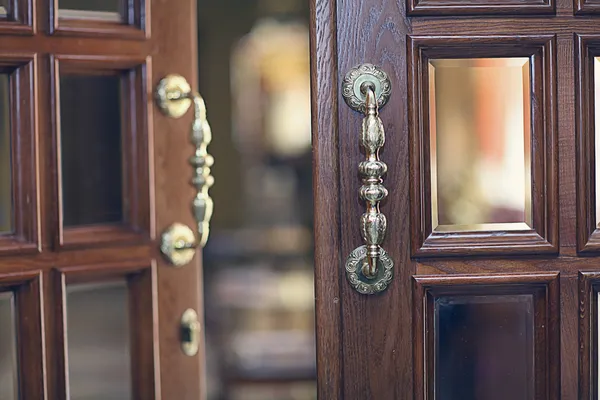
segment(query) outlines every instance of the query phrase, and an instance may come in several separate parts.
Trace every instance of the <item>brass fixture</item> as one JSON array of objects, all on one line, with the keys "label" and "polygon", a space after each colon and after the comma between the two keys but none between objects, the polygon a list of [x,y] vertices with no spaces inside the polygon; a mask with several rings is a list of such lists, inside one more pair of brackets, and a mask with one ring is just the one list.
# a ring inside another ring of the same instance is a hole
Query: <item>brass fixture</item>
[{"label": "brass fixture", "polygon": [[191,261],[197,247],[204,247],[209,237],[209,225],[213,212],[213,201],[208,192],[215,181],[210,171],[214,163],[213,157],[206,150],[212,139],[211,129],[207,119],[205,102],[199,93],[193,91],[186,79],[179,75],[167,75],[158,85],[156,91],[156,102],[165,115],[175,118],[180,118],[185,114],[192,104],[194,105],[194,117],[191,128],[191,141],[195,148],[194,156],[190,157],[189,162],[193,169],[191,183],[197,191],[192,203],[192,212],[197,222],[197,229],[198,239],[186,232],[182,224],[173,224],[162,236],[161,250],[170,262],[177,266],[185,265]]},{"label": "brass fixture", "polygon": [[190,308],[184,311],[181,320],[180,338],[182,351],[188,356],[194,356],[198,353],[201,339],[201,326],[196,311]]},{"label": "brass fixture", "polygon": [[379,159],[379,151],[385,143],[385,137],[384,128],[378,112],[388,101],[391,93],[391,83],[386,73],[379,68],[371,64],[362,64],[350,70],[343,81],[342,94],[347,104],[353,109],[364,114],[361,131],[360,142],[366,153],[366,160],[361,162],[358,167],[362,185],[359,190],[360,199],[365,202],[366,208],[360,219],[360,225],[361,235],[365,245],[359,247],[352,252],[346,262],[346,269],[347,277],[353,287],[359,292],[365,294],[373,294],[385,290],[393,278],[393,261],[381,246],[384,239],[387,227],[387,219],[380,211],[380,202],[387,197],[388,191],[383,185],[383,177],[387,171],[387,165]]}]

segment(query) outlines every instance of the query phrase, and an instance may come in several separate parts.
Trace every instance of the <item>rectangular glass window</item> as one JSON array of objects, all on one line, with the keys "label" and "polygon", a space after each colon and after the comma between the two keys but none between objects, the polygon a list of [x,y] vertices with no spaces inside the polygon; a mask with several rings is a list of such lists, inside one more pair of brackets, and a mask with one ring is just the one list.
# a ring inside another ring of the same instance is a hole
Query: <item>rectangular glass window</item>
[{"label": "rectangular glass window", "polygon": [[435,300],[434,311],[435,341],[435,400],[456,400],[475,399],[498,400],[530,400],[534,398],[534,314],[533,295],[460,296],[442,296]]},{"label": "rectangular glass window", "polygon": [[435,59],[429,61],[429,113],[432,225],[434,231],[520,230],[532,228],[531,183],[531,105],[530,62],[529,58],[475,58],[471,59]]},{"label": "rectangular glass window", "polygon": [[118,223],[123,222],[123,204],[121,102],[121,77],[117,75],[62,75],[60,81],[61,172],[62,180],[63,222],[64,227],[87,225]]},{"label": "rectangular glass window", "polygon": [[126,0],[59,0],[59,18],[80,19],[92,19],[119,22],[124,21],[124,13],[126,9]]},{"label": "rectangular glass window", "polygon": [[0,234],[5,233],[12,233],[14,221],[12,179],[12,158],[11,139],[10,84],[10,78],[8,74],[0,74]]},{"label": "rectangular glass window", "polygon": [[130,343],[129,289],[126,281],[117,282],[96,284],[78,284],[68,285],[66,297],[67,307],[67,329],[70,400],[100,400],[113,399],[126,400],[132,398]]}]

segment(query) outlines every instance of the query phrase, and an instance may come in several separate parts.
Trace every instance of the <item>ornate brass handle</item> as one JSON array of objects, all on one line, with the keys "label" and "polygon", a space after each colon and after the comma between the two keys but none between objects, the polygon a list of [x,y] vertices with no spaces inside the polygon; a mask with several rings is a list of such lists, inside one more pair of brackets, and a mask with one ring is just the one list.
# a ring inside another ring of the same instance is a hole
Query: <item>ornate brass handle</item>
[{"label": "ornate brass handle", "polygon": [[184,115],[193,103],[194,109],[194,117],[191,128],[191,141],[195,148],[194,155],[188,160],[193,169],[191,183],[196,190],[196,195],[192,201],[192,211],[197,223],[198,240],[187,226],[175,223],[162,235],[161,251],[173,264],[178,266],[187,264],[191,261],[198,246],[204,247],[209,237],[209,226],[213,211],[213,201],[209,194],[209,190],[215,182],[211,172],[214,161],[213,157],[208,153],[207,148],[212,139],[212,132],[207,119],[205,102],[199,93],[192,91],[190,86],[183,76],[175,75],[169,75],[159,82],[156,92],[156,100],[161,110],[167,115],[174,118],[178,118]]},{"label": "ornate brass handle", "polygon": [[387,165],[379,159],[379,150],[385,145],[385,134],[382,121],[379,117],[379,109],[388,102],[391,91],[391,84],[387,74],[377,67],[371,64],[362,64],[350,70],[343,81],[343,96],[346,102],[351,108],[364,114],[361,131],[360,142],[366,153],[366,160],[361,162],[358,167],[359,173],[362,180],[362,185],[359,190],[360,199],[365,202],[366,210],[360,218],[361,235],[365,245],[359,247],[352,252],[346,262],[347,277],[354,288],[362,294],[373,294],[385,290],[393,278],[393,262],[381,246],[384,239],[387,227],[387,220],[380,210],[380,202],[387,197],[388,191],[383,185],[383,177],[387,171]]}]

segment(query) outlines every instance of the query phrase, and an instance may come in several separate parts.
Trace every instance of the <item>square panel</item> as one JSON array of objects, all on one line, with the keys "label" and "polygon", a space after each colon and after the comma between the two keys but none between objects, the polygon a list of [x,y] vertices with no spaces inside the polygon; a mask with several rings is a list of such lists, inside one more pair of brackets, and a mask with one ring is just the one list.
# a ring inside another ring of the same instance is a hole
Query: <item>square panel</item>
[{"label": "square panel", "polygon": [[0,254],[31,252],[39,252],[39,217],[37,183],[36,131],[35,120],[34,80],[36,65],[35,55],[25,54],[0,54]]},{"label": "square panel", "polygon": [[31,35],[35,33],[35,28],[33,22],[35,5],[33,0],[0,0],[0,33],[23,35]]},{"label": "square panel", "polygon": [[600,165],[598,161],[600,153],[600,36],[576,35],[577,44],[576,101],[576,140],[577,150],[576,154],[577,180],[577,250],[582,253],[597,253],[600,249],[600,190]]},{"label": "square panel", "polygon": [[42,312],[41,271],[29,271],[20,273],[0,274],[0,336],[1,340],[0,349],[0,398],[10,400],[15,399],[43,399],[45,394],[44,358],[45,354],[42,324]]},{"label": "square panel", "polygon": [[8,400],[18,400],[18,385],[19,377],[18,368],[16,326],[15,297],[12,291],[0,292],[0,390],[0,398]]},{"label": "square panel", "polygon": [[600,398],[600,386],[599,382],[600,378],[598,361],[599,357],[600,325],[599,327],[600,287],[600,272],[579,272],[579,345],[580,352],[579,365],[579,399],[596,399]]},{"label": "square panel", "polygon": [[54,137],[55,141],[57,173],[55,187],[57,224],[55,242],[59,247],[72,247],[143,242],[149,239],[152,214],[150,207],[149,144],[146,60],[122,59],[86,59],[79,57],[59,56],[54,58],[53,87],[55,102]]},{"label": "square panel", "polygon": [[157,339],[156,278],[155,267],[141,265],[135,262],[118,263],[62,268],[56,271],[56,290],[61,300],[56,317],[58,330],[55,340],[61,357],[57,360],[59,373],[61,377],[58,390],[62,393],[69,393],[72,398],[105,399],[154,398],[155,392],[154,370],[155,350],[154,344]]},{"label": "square panel", "polygon": [[415,276],[413,293],[414,315],[414,337],[417,344],[415,355],[415,398],[425,398],[441,400],[456,400],[469,398],[502,399],[530,399],[547,398],[557,390],[558,380],[559,333],[558,314],[558,274],[553,273],[522,275],[475,275]]},{"label": "square panel", "polygon": [[411,153],[411,223],[413,256],[423,256],[557,252],[557,223],[554,211],[557,207],[556,134],[556,116],[552,98],[555,90],[553,60],[554,37],[410,37],[409,54],[412,59],[412,68],[409,72],[409,98]]},{"label": "square panel", "polygon": [[526,0],[522,1],[514,0],[494,0],[490,1],[484,0],[407,0],[407,14],[410,16],[438,16],[467,15],[489,15],[508,14],[517,16],[519,15],[542,14],[554,14],[556,6],[554,0]]},{"label": "square panel", "polygon": [[136,39],[144,39],[149,37],[150,1],[142,0],[53,0],[51,4],[51,33],[56,35],[85,36],[103,36]]}]

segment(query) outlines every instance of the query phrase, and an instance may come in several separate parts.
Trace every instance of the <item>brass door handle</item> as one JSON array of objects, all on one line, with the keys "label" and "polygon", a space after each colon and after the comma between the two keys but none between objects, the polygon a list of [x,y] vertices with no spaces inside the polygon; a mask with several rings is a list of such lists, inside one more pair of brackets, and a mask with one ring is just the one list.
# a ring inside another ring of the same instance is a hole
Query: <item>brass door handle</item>
[{"label": "brass door handle", "polygon": [[351,285],[359,292],[365,294],[373,294],[385,290],[393,278],[393,261],[381,246],[387,230],[387,220],[385,216],[380,210],[380,202],[387,197],[388,191],[383,185],[383,177],[387,171],[387,165],[379,159],[379,150],[385,145],[385,134],[382,121],[379,117],[379,108],[384,106],[388,102],[391,92],[391,83],[386,73],[378,67],[371,64],[362,64],[350,70],[343,79],[342,94],[348,106],[364,115],[360,138],[360,142],[365,151],[366,159],[359,163],[358,170],[362,181],[362,185],[359,190],[359,197],[365,202],[366,210],[360,218],[360,228],[362,238],[365,244],[357,248],[351,253],[346,262],[346,273]]},{"label": "brass door handle", "polygon": [[193,169],[191,183],[197,191],[192,203],[192,211],[197,223],[197,239],[192,231],[187,226],[177,223],[170,226],[162,235],[161,250],[173,265],[180,266],[189,263],[193,257],[197,247],[204,247],[209,237],[209,226],[213,211],[213,201],[208,192],[215,181],[210,171],[214,163],[213,157],[208,153],[207,148],[212,139],[211,129],[207,119],[205,102],[200,94],[192,90],[186,79],[182,76],[173,74],[162,79],[157,87],[155,95],[158,106],[165,115],[175,118],[181,118],[193,104],[194,108],[194,117],[191,127],[191,134],[190,139],[195,148],[194,154],[190,157],[189,162]]}]

